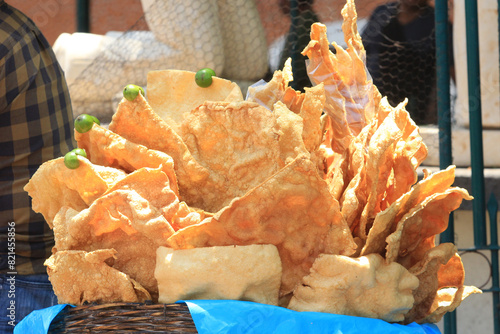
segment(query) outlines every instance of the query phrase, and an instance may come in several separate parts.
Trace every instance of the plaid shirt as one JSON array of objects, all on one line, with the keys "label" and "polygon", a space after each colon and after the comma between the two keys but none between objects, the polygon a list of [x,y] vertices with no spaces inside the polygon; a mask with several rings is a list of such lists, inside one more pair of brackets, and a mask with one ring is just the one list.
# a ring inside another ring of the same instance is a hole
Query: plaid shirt
[{"label": "plaid shirt", "polygon": [[[31,200],[23,188],[33,174],[43,162],[63,155],[75,146],[72,136],[73,117],[67,85],[62,71],[49,44],[34,23],[22,13],[0,0],[0,186],[0,273],[15,272],[22,275],[46,273],[43,263],[50,254],[54,242],[52,233],[41,214],[37,214],[31,210]],[[12,261],[15,250],[15,268]]]}]

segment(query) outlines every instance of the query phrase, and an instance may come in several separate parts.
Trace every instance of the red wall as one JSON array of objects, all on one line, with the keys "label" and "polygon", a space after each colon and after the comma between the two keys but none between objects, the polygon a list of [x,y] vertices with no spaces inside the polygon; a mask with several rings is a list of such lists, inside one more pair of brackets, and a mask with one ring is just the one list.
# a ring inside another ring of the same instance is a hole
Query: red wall
[{"label": "red wall", "polygon": [[[6,2],[22,11],[34,20],[48,40],[52,44],[60,34],[64,32],[71,33],[76,31],[76,0],[7,0]],[[140,0],[90,0],[90,28],[92,33],[103,34],[110,30],[121,31],[128,30],[142,17],[143,13]],[[279,9],[278,0],[255,0],[259,10],[263,24],[268,34],[267,38],[269,43],[288,30],[289,20]],[[340,0],[315,0],[315,9],[321,20],[325,22],[340,19],[340,10],[346,1]],[[356,4],[359,18],[369,15],[375,6],[388,1],[384,0],[357,0]],[[141,25],[138,29],[147,29],[146,25]]]}]

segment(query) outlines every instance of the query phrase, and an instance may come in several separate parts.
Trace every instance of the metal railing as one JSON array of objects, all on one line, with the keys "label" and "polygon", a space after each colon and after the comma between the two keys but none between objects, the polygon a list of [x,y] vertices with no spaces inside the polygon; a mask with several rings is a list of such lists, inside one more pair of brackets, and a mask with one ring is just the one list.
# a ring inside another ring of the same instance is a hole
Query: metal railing
[{"label": "metal railing", "polygon": [[[473,215],[474,247],[467,250],[485,250],[491,252],[491,271],[492,287],[482,292],[492,293],[493,303],[493,326],[495,334],[500,334],[500,321],[499,314],[500,302],[498,244],[497,216],[498,210],[498,201],[492,193],[489,199],[487,207],[490,225],[490,243],[487,242],[486,203],[486,196],[484,184],[484,171],[481,104],[478,19],[477,0],[465,0],[465,9],[467,60],[470,134],[471,166],[471,194],[474,198],[473,203]],[[451,127],[449,53],[449,47],[448,0],[436,0],[435,5],[436,31],[436,47],[438,102],[438,115],[440,162],[440,167],[445,168],[454,162],[452,158]],[[444,320],[444,334],[457,334],[456,313],[452,312],[445,315]],[[454,242],[454,226],[453,215],[451,215],[448,229],[441,236],[441,242]],[[498,1],[500,9],[500,0]]]},{"label": "metal railing", "polygon": [[77,20],[76,25],[76,31],[81,32],[90,32],[90,0],[77,0],[76,9],[76,16]]}]

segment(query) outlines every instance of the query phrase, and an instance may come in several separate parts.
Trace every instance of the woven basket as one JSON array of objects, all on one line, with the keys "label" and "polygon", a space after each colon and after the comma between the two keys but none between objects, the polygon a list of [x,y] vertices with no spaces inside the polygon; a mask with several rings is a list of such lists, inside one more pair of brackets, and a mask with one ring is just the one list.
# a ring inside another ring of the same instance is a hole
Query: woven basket
[{"label": "woven basket", "polygon": [[128,303],[112,303],[99,305],[93,304],[74,307],[67,307],[55,317],[49,329],[49,333],[166,333],[197,333],[196,328],[186,304],[150,304]]}]

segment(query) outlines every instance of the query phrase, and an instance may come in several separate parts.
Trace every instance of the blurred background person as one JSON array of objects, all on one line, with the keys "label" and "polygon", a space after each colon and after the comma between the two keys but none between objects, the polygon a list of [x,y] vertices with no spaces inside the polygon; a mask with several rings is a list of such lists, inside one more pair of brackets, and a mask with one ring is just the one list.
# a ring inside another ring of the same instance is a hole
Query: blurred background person
[{"label": "blurred background person", "polygon": [[[43,263],[50,256],[54,241],[53,234],[42,215],[32,211],[30,198],[23,188],[41,164],[46,161],[63,155],[75,147],[73,139],[73,119],[69,93],[63,73],[49,44],[36,25],[27,16],[0,0],[0,96],[0,188],[0,306],[0,333],[11,333],[15,324],[32,311],[57,304],[57,299],[54,294]],[[9,305],[14,305],[14,311],[8,310]]]},{"label": "blurred background person", "polygon": [[[303,91],[305,87],[311,87],[311,83],[308,77],[305,62],[307,57],[300,54],[308,44],[310,40],[311,25],[316,22],[320,21],[313,9],[314,0],[279,0],[279,4],[283,14],[292,15],[292,20],[280,58],[279,69],[283,69],[284,63],[288,58],[292,58],[292,67],[294,80],[290,84],[294,89]],[[293,3],[297,6],[297,11],[295,21],[291,12]]]},{"label": "blurred background person", "polygon": [[367,54],[367,67],[375,84],[383,96],[387,96],[390,103],[394,106],[408,98],[408,104],[406,108],[415,122],[420,125],[431,124],[437,124],[436,62],[434,2],[429,0],[400,0],[382,5],[375,9],[362,32],[362,38]]}]

